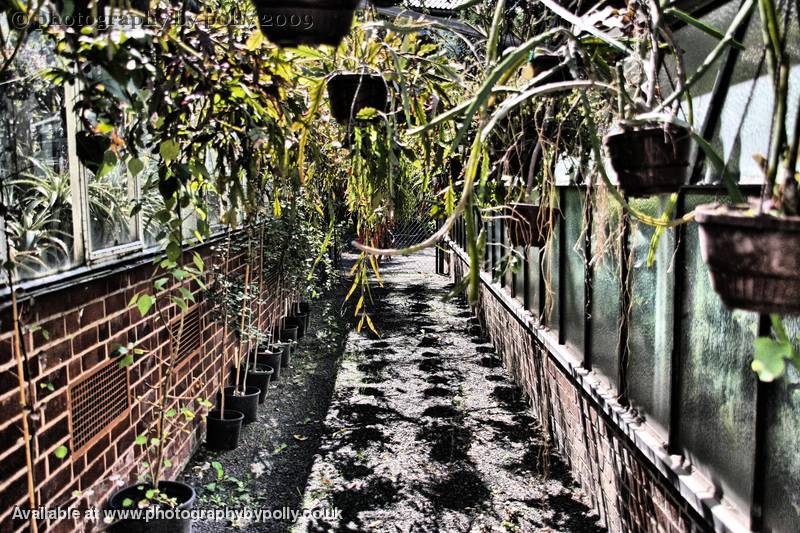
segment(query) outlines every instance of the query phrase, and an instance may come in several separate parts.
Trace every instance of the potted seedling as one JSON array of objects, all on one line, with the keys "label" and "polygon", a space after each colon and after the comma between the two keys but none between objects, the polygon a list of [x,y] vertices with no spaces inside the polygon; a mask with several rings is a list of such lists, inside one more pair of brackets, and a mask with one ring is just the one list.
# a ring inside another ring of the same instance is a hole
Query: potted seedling
[{"label": "potted seedling", "polygon": [[[152,293],[136,293],[131,301],[131,306],[135,306],[143,318],[153,312],[169,335],[170,340],[166,356],[154,352],[153,357],[158,357],[162,370],[156,374],[157,382],[149,396],[141,398],[142,405],[150,409],[154,422],[135,440],[135,444],[141,447],[147,460],[143,464],[145,471],[141,473],[137,482],[123,488],[112,495],[107,504],[109,510],[121,512],[130,509],[171,512],[191,509],[196,499],[195,491],[189,484],[164,479],[165,471],[174,465],[167,455],[167,449],[175,436],[191,431],[190,426],[195,418],[193,403],[209,408],[211,403],[189,396],[199,384],[196,380],[190,386],[188,392],[176,397],[174,392],[176,367],[184,326],[184,318],[190,303],[195,303],[195,296],[187,287],[187,282],[192,282],[203,288],[203,260],[196,252],[193,257],[194,266],[181,265],[183,254],[181,242],[172,241],[167,248],[166,257],[159,260],[159,267],[167,272],[166,276],[158,278],[154,283]],[[179,516],[148,520],[118,520],[110,524],[109,530],[116,532],[157,532],[164,531],[191,532],[191,518]],[[172,332],[167,318],[170,305],[179,313],[177,333]],[[119,365],[132,365],[134,351],[128,351]]]},{"label": "potted seedling", "polygon": [[[247,327],[248,316],[252,314],[250,307],[251,303],[250,284],[251,266],[249,262],[245,266],[243,293],[240,302],[240,312],[239,343],[234,361],[235,365],[233,371],[234,376],[233,385],[225,388],[222,401],[226,402],[233,409],[241,412],[244,416],[244,425],[256,421],[258,406],[262,391],[257,387],[248,385],[248,373],[250,369],[250,359],[247,355],[246,347],[249,343],[249,331]],[[251,256],[248,251],[247,257]]]},{"label": "potted seedling", "polygon": [[359,4],[359,0],[253,0],[262,33],[272,42],[283,47],[295,47],[301,45],[323,45],[338,46],[351,29],[355,11]]},{"label": "potted seedling", "polygon": [[[237,448],[244,418],[243,413],[226,407],[224,394],[221,398],[219,408],[209,412],[207,416],[206,441],[207,447],[213,450],[232,450]],[[228,315],[226,305],[221,305],[219,310],[222,315],[223,325],[223,364],[221,368],[220,383],[220,389],[224,388],[227,375],[227,370],[224,363],[227,359],[227,344],[224,340],[228,338]],[[224,273],[216,277],[225,280],[229,277],[231,234],[229,229],[224,263]],[[226,283],[223,288],[223,302],[227,299],[228,287]]]},{"label": "potted seedling", "polygon": [[734,206],[718,203],[701,205],[694,211],[699,224],[702,255],[709,268],[713,287],[728,307],[768,314],[800,314],[800,198],[798,191],[797,159],[800,140],[800,112],[791,113],[788,104],[788,73],[791,65],[781,17],[772,0],[761,0],[760,4],[766,51],[774,97],[771,143],[767,157],[757,156],[765,176],[762,198],[745,201],[736,188],[732,188]]}]

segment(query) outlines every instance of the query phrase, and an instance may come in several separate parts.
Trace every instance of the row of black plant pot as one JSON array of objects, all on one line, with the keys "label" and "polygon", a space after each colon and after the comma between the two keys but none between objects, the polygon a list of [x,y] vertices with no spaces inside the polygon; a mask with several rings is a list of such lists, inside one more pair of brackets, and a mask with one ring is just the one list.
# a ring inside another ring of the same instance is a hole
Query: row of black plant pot
[{"label": "row of black plant pot", "polygon": [[[207,416],[206,445],[211,450],[234,450],[238,445],[242,426],[256,420],[258,405],[265,403],[270,381],[280,379],[282,371],[289,367],[295,342],[304,336],[308,327],[310,306],[306,303],[296,304],[293,314],[284,318],[274,332],[278,342],[269,347],[260,347],[251,354],[255,366],[245,372],[232,368],[231,383],[236,383],[238,374],[239,386],[229,386],[224,388],[225,402],[224,417],[220,409],[210,411]],[[178,503],[174,508],[166,509],[172,516],[163,519],[141,520],[120,520],[109,526],[108,531],[116,533],[190,533],[192,529],[192,519],[180,516],[179,512],[191,510],[198,496],[192,486],[178,481],[159,481],[158,486],[161,495]],[[138,483],[125,487],[112,495],[106,507],[111,511],[122,512],[132,507],[129,503],[142,501],[153,486],[146,483]],[[244,393],[236,392],[247,383]],[[217,404],[221,403],[222,396],[218,393]]]},{"label": "row of black plant pot", "polygon": [[[304,336],[309,324],[309,303],[296,304],[294,313],[283,318],[273,331],[273,338],[280,341],[270,346],[259,346],[251,355],[249,360],[253,366],[245,372],[232,368],[231,382],[236,384],[238,375],[238,386],[227,386],[224,391],[226,408],[224,418],[219,409],[208,413],[207,446],[212,449],[221,450],[231,450],[237,447],[242,426],[257,420],[258,405],[265,403],[270,382],[280,380],[282,372],[290,366],[295,343]],[[217,404],[221,404],[221,399],[218,394]]]}]

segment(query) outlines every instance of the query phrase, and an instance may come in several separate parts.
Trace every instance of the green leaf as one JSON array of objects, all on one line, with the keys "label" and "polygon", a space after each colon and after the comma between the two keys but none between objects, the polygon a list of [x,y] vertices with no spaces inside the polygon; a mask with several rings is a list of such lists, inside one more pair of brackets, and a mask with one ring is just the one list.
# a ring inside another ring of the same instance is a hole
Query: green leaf
[{"label": "green leaf", "polygon": [[126,499],[123,499],[122,505],[124,508],[128,508],[133,506],[134,502],[133,500],[129,498],[124,498]]},{"label": "green leaf", "polygon": [[162,158],[165,162],[170,162],[177,158],[180,151],[180,145],[175,141],[170,139],[164,141],[160,144],[159,151]]},{"label": "green leaf", "polygon": [[67,447],[62,445],[62,446],[58,447],[54,452],[55,457],[59,459],[64,459],[68,454],[68,449]]},{"label": "green leaf", "polygon": [[96,178],[100,179],[106,176],[114,170],[116,169],[118,161],[116,154],[111,150],[109,150],[104,153],[102,162],[99,168],[95,174]]},{"label": "green leaf", "polygon": [[176,410],[171,408],[165,412],[165,417],[174,417],[176,414]]},{"label": "green leaf", "polygon": [[134,363],[134,359],[133,354],[128,354],[119,361],[119,368],[125,368],[130,366]]},{"label": "green leaf", "polygon": [[168,281],[168,278],[164,277],[160,278],[154,282],[154,286],[157,291],[158,291],[162,290]]},{"label": "green leaf", "polygon": [[179,291],[186,300],[193,302],[195,302],[195,298],[193,293],[188,289],[185,287],[180,287]]},{"label": "green leaf", "polygon": [[134,442],[134,444],[139,445],[144,445],[147,443],[147,439],[146,435],[140,435],[138,436],[137,436]]},{"label": "green leaf", "polygon": [[783,375],[785,371],[785,359],[792,357],[793,352],[791,344],[784,342],[779,342],[767,337],[762,337],[755,340],[754,346],[755,348],[754,359],[751,365],[752,369],[757,373],[760,380],[766,382],[771,382]]},{"label": "green leaf", "polygon": [[374,118],[378,116],[378,112],[375,108],[367,107],[362,109],[357,113],[356,118],[359,120],[369,120]]},{"label": "green leaf", "polygon": [[[664,10],[664,14],[670,15],[680,20],[685,23],[690,25],[707,34],[721,40],[725,38],[725,34],[713,27],[700,20],[693,17],[684,11],[674,7],[670,7]],[[735,40],[731,40],[731,45],[740,50],[745,50],[743,44]]]},{"label": "green leaf", "polygon": [[260,30],[256,29],[253,32],[247,40],[245,46],[248,51],[254,51],[262,45],[264,41],[264,36]]},{"label": "green leaf", "polygon": [[193,256],[193,261],[198,270],[201,274],[204,270],[205,265],[203,260],[199,253],[195,252]]},{"label": "green leaf", "polygon": [[180,259],[182,251],[181,246],[176,242],[172,241],[167,245],[166,252],[167,256],[169,260],[176,262]]},{"label": "green leaf", "polygon": [[139,297],[137,304],[137,306],[141,316],[143,317],[147,315],[152,307],[155,301],[153,297],[149,295],[145,294]]},{"label": "green leaf", "polygon": [[129,173],[134,177],[138,175],[144,168],[144,164],[139,158],[133,158],[128,161],[128,165],[127,165]]}]

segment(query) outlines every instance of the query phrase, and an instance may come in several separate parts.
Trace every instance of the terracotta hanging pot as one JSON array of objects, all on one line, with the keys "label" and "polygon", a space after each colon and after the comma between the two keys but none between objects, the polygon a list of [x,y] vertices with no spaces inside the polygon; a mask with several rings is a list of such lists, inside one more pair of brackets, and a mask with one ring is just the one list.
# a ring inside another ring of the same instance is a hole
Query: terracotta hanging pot
[{"label": "terracotta hanging pot", "polygon": [[258,16],[261,32],[272,42],[283,47],[295,47],[301,45],[325,45],[338,46],[351,29],[355,11],[359,4],[359,0],[253,0]]},{"label": "terracotta hanging pot", "polygon": [[625,128],[607,135],[604,140],[612,166],[617,174],[620,189],[630,197],[642,197],[675,192],[688,183],[691,171],[690,160],[693,143],[689,130],[682,127],[670,125],[666,127],[659,125],[648,127]]},{"label": "terracotta hanging pot", "polygon": [[698,223],[702,256],[709,268],[712,285],[727,307],[769,314],[800,314],[800,217],[758,214],[757,209],[747,205],[730,207],[719,204],[706,204],[695,208],[695,216]]},{"label": "terracotta hanging pot", "polygon": [[526,246],[541,247],[545,245],[552,229],[552,209],[543,209],[533,204],[515,202],[509,204],[506,208],[507,225],[510,239],[513,246]]},{"label": "terracotta hanging pot", "polygon": [[382,76],[368,73],[343,73],[332,76],[328,81],[328,90],[332,115],[338,122],[346,124],[354,120],[360,111],[366,108],[374,108],[383,112],[387,111],[389,100],[387,84]]}]

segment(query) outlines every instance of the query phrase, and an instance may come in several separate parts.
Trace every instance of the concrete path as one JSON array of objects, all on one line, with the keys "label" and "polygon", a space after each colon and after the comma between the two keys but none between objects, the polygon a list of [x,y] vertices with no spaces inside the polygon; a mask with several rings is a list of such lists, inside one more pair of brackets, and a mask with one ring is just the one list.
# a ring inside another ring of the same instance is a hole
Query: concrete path
[{"label": "concrete path", "polygon": [[468,308],[458,301],[443,302],[451,288],[448,278],[434,275],[432,257],[395,259],[383,267],[384,288],[375,288],[372,316],[381,338],[350,332],[320,442],[304,492],[303,509],[307,512],[338,508],[340,518],[306,516],[296,521],[292,529],[297,532],[536,532],[543,531],[582,532],[604,531],[597,524],[597,516],[585,506],[563,463],[550,451],[518,388],[511,384],[496,354],[471,321]]}]

